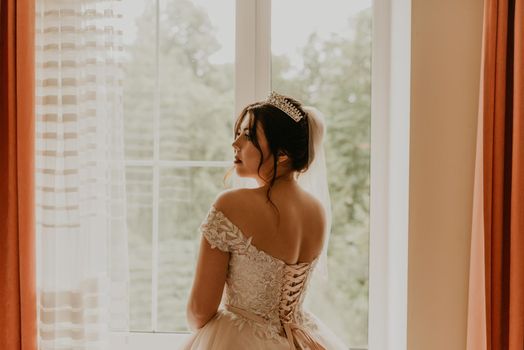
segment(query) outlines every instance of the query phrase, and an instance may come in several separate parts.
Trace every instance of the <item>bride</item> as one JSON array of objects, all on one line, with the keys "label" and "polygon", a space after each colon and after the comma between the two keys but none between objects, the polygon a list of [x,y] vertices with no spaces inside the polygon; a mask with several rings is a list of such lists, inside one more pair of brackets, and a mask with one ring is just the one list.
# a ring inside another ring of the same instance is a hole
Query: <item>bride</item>
[{"label": "bride", "polygon": [[194,332],[182,349],[249,349],[347,349],[340,339],[312,314],[303,308],[304,296],[314,270],[322,276],[326,274],[326,249],[331,220],[322,141],[324,134],[324,122],[321,114],[291,98],[272,92],[266,100],[248,105],[240,114],[234,126],[235,138],[232,144],[235,153],[234,166],[237,176],[251,178],[259,185],[255,188],[236,188],[223,192],[217,196],[200,228],[202,234],[198,262],[187,308],[187,321]]}]

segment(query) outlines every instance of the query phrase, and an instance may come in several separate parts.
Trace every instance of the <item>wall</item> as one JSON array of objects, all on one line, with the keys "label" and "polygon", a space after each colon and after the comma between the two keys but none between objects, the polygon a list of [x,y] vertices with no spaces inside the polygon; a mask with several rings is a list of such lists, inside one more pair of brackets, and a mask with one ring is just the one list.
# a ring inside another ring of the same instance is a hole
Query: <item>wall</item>
[{"label": "wall", "polygon": [[482,31],[483,1],[477,0],[412,0],[412,30],[410,184],[409,255],[408,286],[408,333],[407,338],[409,350],[464,350],[466,345],[466,328],[469,256],[473,181]]}]

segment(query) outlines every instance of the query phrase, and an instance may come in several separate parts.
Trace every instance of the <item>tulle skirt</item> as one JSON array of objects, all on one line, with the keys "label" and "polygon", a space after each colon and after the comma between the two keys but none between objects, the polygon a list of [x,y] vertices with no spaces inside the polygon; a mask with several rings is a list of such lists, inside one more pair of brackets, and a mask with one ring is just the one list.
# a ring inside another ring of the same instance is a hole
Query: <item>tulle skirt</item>
[{"label": "tulle skirt", "polygon": [[[255,335],[255,331],[246,323],[243,327],[239,327],[234,321],[237,316],[227,311],[219,310],[217,314],[203,327],[191,335],[187,342],[182,346],[181,350],[285,350],[290,350],[291,348],[287,338],[279,335],[278,339],[268,339]],[[311,334],[326,350],[346,350],[349,348],[344,345],[342,341],[318,319],[314,318],[316,331]],[[297,344],[295,348],[298,350],[304,348]]]}]

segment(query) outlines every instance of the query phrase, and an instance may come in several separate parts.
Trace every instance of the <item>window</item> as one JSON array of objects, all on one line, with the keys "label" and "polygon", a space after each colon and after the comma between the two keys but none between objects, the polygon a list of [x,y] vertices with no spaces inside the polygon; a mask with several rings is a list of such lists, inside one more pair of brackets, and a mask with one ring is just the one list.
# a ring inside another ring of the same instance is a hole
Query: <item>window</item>
[{"label": "window", "polygon": [[[131,281],[131,335],[113,340],[117,344],[128,343],[130,349],[141,349],[153,341],[156,349],[173,348],[185,338],[185,308],[198,248],[197,229],[214,197],[222,188],[222,177],[229,166],[232,121],[241,107],[251,101],[264,98],[270,88],[293,95],[318,107],[329,119],[327,147],[334,217],[331,241],[331,285],[318,296],[323,302],[314,311],[354,349],[365,348],[376,349],[405,348],[406,247],[407,187],[407,152],[409,121],[409,83],[403,83],[393,92],[409,65],[409,30],[409,1],[392,5],[386,0],[354,2],[355,7],[340,1],[323,1],[320,9],[316,8],[318,1],[289,1],[231,0],[219,2],[200,0],[137,0],[135,7],[128,6],[128,16],[136,21],[129,26],[125,87],[125,126]],[[328,317],[341,309],[345,310],[342,323],[330,322]],[[390,169],[389,161],[397,156],[400,165]],[[401,197],[395,207],[383,199]],[[381,193],[370,191],[370,187],[385,190]],[[388,241],[390,231],[397,242]],[[395,213],[400,219],[388,220]],[[393,116],[402,116],[388,123]],[[388,142],[398,141],[391,148]]]},{"label": "window", "polygon": [[[230,0],[218,3],[204,0],[161,0],[154,2],[144,0],[136,3],[135,23],[129,23],[125,69],[124,90],[125,140],[130,269],[130,327],[133,332],[168,332],[185,331],[185,308],[191,283],[199,240],[197,230],[216,194],[221,190],[224,173],[231,164],[230,144],[234,110],[234,28],[229,18],[234,12],[234,1]],[[217,15],[225,12],[230,16]]]}]

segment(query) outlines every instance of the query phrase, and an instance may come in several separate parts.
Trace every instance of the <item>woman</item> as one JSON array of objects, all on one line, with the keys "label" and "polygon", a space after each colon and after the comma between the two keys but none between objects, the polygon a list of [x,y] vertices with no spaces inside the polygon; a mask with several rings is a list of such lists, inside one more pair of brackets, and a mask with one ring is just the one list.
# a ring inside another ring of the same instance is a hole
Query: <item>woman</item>
[{"label": "woman", "polygon": [[[217,197],[200,228],[202,235],[199,257],[192,289],[187,307],[187,317],[190,327],[196,331],[183,349],[330,349],[348,349],[339,339],[317,319],[302,308],[306,288],[315,267],[325,263],[325,244],[330,224],[330,212],[322,144],[324,129],[322,117],[314,109],[303,107],[298,101],[273,92],[265,101],[249,105],[240,114],[235,124],[235,139],[232,145],[235,152],[234,166],[237,176],[254,178],[259,186],[255,188],[241,188],[225,191]],[[226,289],[223,307],[219,309],[225,285]],[[323,185],[324,195],[317,193]]]}]

